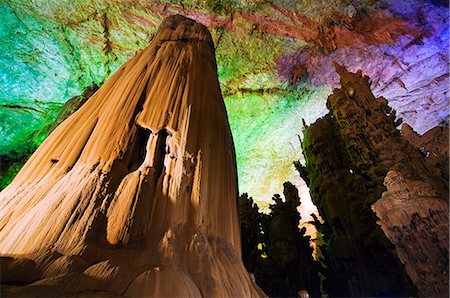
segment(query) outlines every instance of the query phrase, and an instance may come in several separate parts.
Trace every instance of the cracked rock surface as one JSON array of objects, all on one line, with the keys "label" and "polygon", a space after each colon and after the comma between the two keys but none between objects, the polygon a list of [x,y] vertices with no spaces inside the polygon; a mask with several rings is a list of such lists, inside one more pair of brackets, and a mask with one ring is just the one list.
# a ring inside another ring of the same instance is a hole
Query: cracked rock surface
[{"label": "cracked rock surface", "polygon": [[[421,134],[439,124],[445,125],[448,117],[448,4],[444,1],[350,1],[336,0],[330,6],[328,1],[181,1],[141,1],[115,0],[32,2],[21,0],[6,0],[0,7],[0,35],[3,41],[0,45],[0,89],[5,91],[0,94],[0,160],[11,165],[11,169],[2,169],[1,188],[10,183],[20,166],[15,160],[25,161],[47,135],[48,130],[64,103],[72,97],[80,95],[93,85],[101,86],[116,69],[148,45],[161,21],[168,15],[183,14],[205,25],[210,29],[216,49],[219,80],[228,112],[236,147],[240,190],[249,193],[263,209],[269,210],[268,203],[273,193],[281,193],[283,182],[290,179],[304,194],[304,183],[297,178],[292,161],[303,158],[297,135],[303,126],[297,119],[300,114],[308,124],[327,113],[325,105],[326,99],[338,82],[332,66],[333,59],[354,71],[361,69],[372,78],[372,90],[378,96],[383,95],[397,111],[397,115]],[[302,218],[307,218],[312,209],[308,209]]]}]

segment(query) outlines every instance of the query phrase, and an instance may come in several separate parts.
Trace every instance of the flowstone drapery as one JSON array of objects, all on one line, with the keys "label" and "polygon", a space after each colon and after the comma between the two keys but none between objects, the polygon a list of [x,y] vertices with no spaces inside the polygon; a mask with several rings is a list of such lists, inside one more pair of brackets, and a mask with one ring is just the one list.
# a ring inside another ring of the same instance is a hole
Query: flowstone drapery
[{"label": "flowstone drapery", "polygon": [[241,248],[237,204],[237,186],[235,153],[226,113],[219,86],[213,45],[210,34],[204,26],[178,15],[165,19],[150,45],[121,67],[81,108],[55,129],[28,161],[12,183],[0,195],[0,252],[2,256],[2,294],[56,296],[82,293],[134,296],[257,296],[264,295],[251,280],[240,259]]}]

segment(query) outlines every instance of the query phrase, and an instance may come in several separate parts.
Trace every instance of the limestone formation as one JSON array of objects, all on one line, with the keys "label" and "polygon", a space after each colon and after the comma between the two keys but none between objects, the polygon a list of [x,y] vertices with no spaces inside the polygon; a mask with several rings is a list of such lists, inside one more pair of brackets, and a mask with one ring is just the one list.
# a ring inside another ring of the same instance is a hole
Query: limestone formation
[{"label": "limestone formation", "polygon": [[[361,72],[354,74],[336,64],[342,88],[335,90],[326,103],[331,112],[305,130],[303,144],[312,196],[326,222],[321,228],[328,242],[324,255],[328,267],[325,274],[328,280],[324,283],[331,295],[373,296],[384,295],[414,295],[414,291],[404,273],[399,260],[403,263],[407,273],[423,296],[448,296],[448,159],[433,159],[408,143],[396,128],[401,123],[383,97],[375,98],[371,92],[369,78],[362,76]],[[438,138],[424,136],[422,150],[429,147],[429,140]],[[384,234],[378,229],[371,207],[375,211]],[[429,149],[433,156],[446,150]],[[417,137],[412,136],[409,142],[418,143]],[[395,254],[388,240],[395,246]]]},{"label": "limestone formation", "polygon": [[427,157],[433,156],[437,156],[448,157],[449,153],[449,127],[444,127],[438,126],[428,131],[422,135],[418,134],[406,123],[402,125],[401,133],[404,138],[413,146],[417,148]]},{"label": "limestone formation", "polygon": [[376,182],[367,179],[350,160],[333,118],[329,115],[318,120],[304,131],[304,137],[302,145],[308,171],[310,192],[313,201],[317,206],[324,223],[316,222],[316,227],[323,236],[325,244],[320,247],[321,256],[324,267],[321,271],[325,279],[323,283],[324,291],[332,297],[370,297],[387,295],[392,296],[416,296],[416,291],[408,277],[402,270],[402,265],[392,253],[394,249],[376,224],[376,218],[370,210],[371,203],[376,199],[372,197],[380,196],[383,190],[379,189]]},{"label": "limestone formation", "polygon": [[284,200],[277,194],[273,196],[274,204],[270,206],[271,214],[262,214],[258,212],[258,208],[253,204],[253,200],[246,195],[240,197],[241,228],[243,236],[243,260],[248,271],[254,273],[256,281],[261,288],[271,297],[297,297],[300,292],[308,293],[311,297],[320,297],[320,282],[318,274],[319,263],[312,258],[313,250],[310,246],[310,238],[305,235],[305,228],[299,229],[300,216],[297,209],[300,204],[300,200],[297,188],[289,182],[284,182]]},{"label": "limestone formation", "polygon": [[390,171],[385,178],[384,183],[387,189],[379,200],[373,205],[373,209],[380,219],[379,223],[386,235],[396,247],[399,258],[405,264],[406,270],[425,297],[448,297],[449,290],[448,278],[449,274],[448,249],[448,204],[430,184],[423,181],[405,178],[400,172]]},{"label": "limestone formation", "polygon": [[59,125],[71,115],[75,112],[94,94],[99,88],[98,86],[94,84],[86,89],[81,95],[73,97],[67,101],[61,109],[57,116],[55,120],[51,125],[49,129],[48,133],[50,133]]},{"label": "limestone formation", "polygon": [[55,129],[28,161],[12,183],[0,195],[0,252],[2,256],[2,296],[26,295],[41,296],[81,295],[94,296],[227,296],[264,296],[245,269],[240,257],[241,245],[237,207],[237,187],[235,154],[225,108],[220,92],[211,36],[204,26],[178,15],[168,17],[161,25],[151,44],[124,65],[76,112]]},{"label": "limestone formation", "polygon": [[[36,148],[27,144],[27,146],[22,146],[22,151],[7,155],[0,155],[0,191],[2,190],[10,183],[32,154]],[[87,100],[91,96],[98,90],[98,86],[94,85],[86,89],[81,95],[73,97],[66,102],[58,114],[54,122],[45,127],[36,134],[47,136],[60,124],[84,104]]]}]

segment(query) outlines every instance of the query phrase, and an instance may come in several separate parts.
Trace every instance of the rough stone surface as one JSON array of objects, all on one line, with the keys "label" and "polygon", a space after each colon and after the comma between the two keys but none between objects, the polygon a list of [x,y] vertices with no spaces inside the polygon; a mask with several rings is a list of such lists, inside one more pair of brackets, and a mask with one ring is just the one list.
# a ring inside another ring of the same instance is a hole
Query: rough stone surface
[{"label": "rough stone surface", "polygon": [[28,161],[12,183],[0,195],[0,252],[6,261],[2,263],[2,276],[9,276],[8,286],[2,286],[2,296],[122,295],[127,296],[265,296],[252,281],[240,258],[241,247],[237,206],[237,186],[235,154],[225,108],[220,92],[211,36],[204,26],[178,15],[167,18],[162,24],[151,45],[122,66],[80,109],[55,129]]},{"label": "rough stone surface", "polygon": [[[325,105],[327,97],[339,80],[333,70],[332,61],[336,60],[354,71],[361,69],[372,78],[375,94],[387,98],[400,116],[418,132],[423,133],[448,117],[448,5],[445,1],[401,0],[368,0],[352,1],[344,0],[324,1],[290,1],[271,0],[265,1],[129,0],[75,0],[48,1],[6,0],[0,7],[0,75],[0,129],[0,152],[5,158],[28,157],[45,138],[39,131],[53,122],[65,101],[82,93],[93,84],[101,86],[117,68],[147,46],[163,17],[178,13],[196,20],[210,29],[216,47],[219,80],[229,114],[230,125],[235,138],[240,191],[249,193],[261,207],[268,211],[268,203],[273,193],[281,193],[283,182],[289,180],[298,187],[303,200],[307,192],[291,164],[294,159],[302,159],[301,148],[297,135],[303,126],[297,120],[300,114],[308,124],[327,113]],[[3,184],[10,183],[13,172],[1,177]],[[309,208],[302,216],[305,220],[313,208]]]},{"label": "rough stone surface", "polygon": [[326,278],[323,283],[323,290],[331,296],[342,297],[387,296],[416,296],[417,292],[404,271],[400,262],[393,253],[393,248],[380,229],[376,224],[376,218],[370,210],[371,203],[377,199],[383,190],[377,187],[377,182],[369,180],[360,172],[355,164],[351,162],[345,146],[334,119],[329,114],[304,130],[303,147],[310,181],[309,185],[313,201],[317,206],[324,223],[315,221],[316,228],[323,236],[324,244],[320,246],[321,260],[325,267],[321,269],[322,275]]},{"label": "rough stone surface", "polygon": [[292,78],[296,65],[304,65],[304,81],[316,86],[328,84],[336,88],[340,79],[333,70],[333,61],[343,64],[351,71],[355,72],[360,69],[371,78],[371,87],[374,95],[386,97],[390,106],[397,111],[397,115],[421,134],[446,121],[449,116],[448,102],[449,92],[449,68],[448,63],[449,41],[448,10],[436,6],[426,1],[386,1],[386,9],[371,11],[366,15],[360,14],[353,18],[341,17],[329,18],[323,23],[319,40],[327,40],[308,48],[280,58],[278,68],[281,76],[286,79]]},{"label": "rough stone surface", "polygon": [[[376,98],[371,92],[369,79],[359,71],[354,75],[340,65],[336,65],[342,87],[335,90],[326,103],[331,113],[306,129],[303,147],[307,162],[306,166],[313,199],[326,223],[318,228],[326,235],[328,244],[325,248],[325,263],[329,264],[327,287],[332,295],[373,296],[384,294],[405,296],[413,293],[399,261],[404,263],[407,273],[424,296],[448,296],[448,199],[448,160],[428,158],[405,140],[395,128],[400,124],[393,109],[387,105],[387,100],[381,97]],[[376,219],[371,212],[371,206],[380,219],[379,223],[384,233],[396,249],[396,253],[392,253],[392,247],[375,223]],[[369,284],[377,279],[377,286]],[[445,147],[434,152],[446,151]],[[390,284],[394,279],[398,279],[394,284]],[[424,140],[430,139],[424,135]]]},{"label": "rough stone surface", "polygon": [[274,195],[270,214],[261,214],[252,199],[245,194],[240,197],[241,228],[243,240],[243,260],[248,271],[253,273],[257,284],[271,297],[297,297],[302,290],[312,297],[320,297],[320,282],[318,273],[319,263],[313,259],[313,251],[309,237],[305,235],[306,228],[299,228],[300,217],[297,210],[300,203],[300,197],[297,189],[291,182],[284,182],[284,201],[280,195]]},{"label": "rough stone surface", "polygon": [[387,236],[396,247],[399,258],[405,265],[407,271],[413,281],[426,297],[448,297],[449,289],[448,276],[449,278],[448,216],[449,212],[448,203],[430,184],[419,180],[405,179],[400,172],[390,171],[385,178],[384,183],[387,189],[379,200],[373,205],[373,209],[380,219],[379,223]]},{"label": "rough stone surface", "polygon": [[417,134],[409,125],[403,124],[401,129],[401,133],[404,138],[414,147],[419,149],[422,153],[428,157],[432,156],[449,157],[449,127],[436,127],[428,131],[422,135]]},{"label": "rough stone surface", "polygon": [[50,127],[48,133],[49,134],[59,125],[70,116],[75,112],[94,94],[99,88],[98,86],[94,85],[85,90],[80,96],[73,97],[67,101],[61,109],[55,120]]}]

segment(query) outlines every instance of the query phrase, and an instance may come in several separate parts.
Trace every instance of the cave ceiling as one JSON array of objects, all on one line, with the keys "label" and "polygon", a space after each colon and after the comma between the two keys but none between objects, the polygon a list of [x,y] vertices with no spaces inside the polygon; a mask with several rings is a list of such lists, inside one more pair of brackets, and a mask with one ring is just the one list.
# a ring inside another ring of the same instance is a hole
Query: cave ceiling
[{"label": "cave ceiling", "polygon": [[206,25],[211,31],[215,45],[219,79],[227,108],[237,154],[240,192],[248,192],[265,209],[272,194],[281,192],[283,182],[289,180],[298,186],[304,185],[294,170],[292,162],[302,158],[299,137],[302,127],[302,117],[308,125],[328,112],[325,106],[326,98],[339,81],[331,62],[336,61],[354,71],[360,69],[372,79],[372,90],[376,96],[384,96],[400,117],[420,134],[438,125],[447,125],[449,79],[448,56],[448,1],[388,1],[304,0],[205,1],[75,0],[50,1],[0,0],[0,155],[10,157],[26,155],[40,144],[64,103],[93,85],[100,85],[120,66],[148,44],[163,18],[172,14],[182,14]]}]

